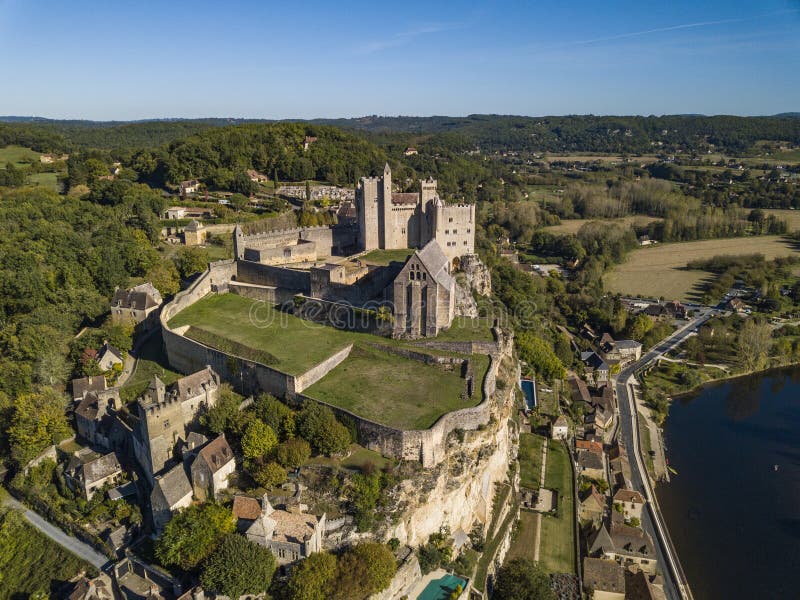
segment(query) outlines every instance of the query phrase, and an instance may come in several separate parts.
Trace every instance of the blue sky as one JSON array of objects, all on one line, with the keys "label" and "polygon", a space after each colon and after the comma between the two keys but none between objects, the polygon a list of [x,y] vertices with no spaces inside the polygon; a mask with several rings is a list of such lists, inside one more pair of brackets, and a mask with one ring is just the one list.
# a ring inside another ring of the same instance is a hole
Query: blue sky
[{"label": "blue sky", "polygon": [[221,116],[270,118],[493,113],[532,115],[565,114],[767,114],[800,110],[800,0],[613,2],[375,2],[135,1],[125,2],[0,0],[0,114],[97,119]]}]

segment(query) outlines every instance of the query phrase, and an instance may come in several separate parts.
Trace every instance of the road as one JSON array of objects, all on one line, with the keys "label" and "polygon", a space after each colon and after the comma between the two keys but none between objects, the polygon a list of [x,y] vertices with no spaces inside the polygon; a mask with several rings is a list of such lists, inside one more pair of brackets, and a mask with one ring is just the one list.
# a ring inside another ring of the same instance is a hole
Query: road
[{"label": "road", "polygon": [[68,535],[60,529],[48,522],[38,514],[27,508],[9,495],[4,501],[5,504],[21,511],[26,520],[33,526],[45,535],[63,547],[90,564],[100,571],[109,563],[109,559],[104,555],[98,552],[88,545],[75,538]]},{"label": "road", "polygon": [[659,564],[662,568],[664,579],[664,590],[668,600],[692,600],[692,595],[659,509],[657,500],[647,473],[638,438],[637,412],[631,384],[635,381],[634,374],[683,341],[698,327],[711,317],[712,313],[708,311],[688,322],[656,345],[638,361],[622,370],[617,378],[616,389],[620,414],[619,425],[620,437],[628,451],[631,468],[631,481],[634,488],[642,493],[647,500],[647,510],[642,513],[641,527],[653,538]]}]

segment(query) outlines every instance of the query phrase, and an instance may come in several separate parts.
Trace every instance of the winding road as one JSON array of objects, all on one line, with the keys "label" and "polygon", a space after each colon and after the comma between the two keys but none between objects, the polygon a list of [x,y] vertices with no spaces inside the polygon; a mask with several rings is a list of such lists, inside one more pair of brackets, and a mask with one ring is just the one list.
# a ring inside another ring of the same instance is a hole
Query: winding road
[{"label": "winding road", "polygon": [[696,328],[713,316],[710,310],[689,321],[656,345],[638,361],[623,369],[617,377],[616,388],[620,414],[619,425],[620,438],[628,450],[631,467],[631,482],[634,488],[642,493],[647,501],[647,510],[642,513],[641,526],[653,539],[659,564],[662,568],[664,583],[664,592],[669,600],[692,600],[693,597],[658,506],[658,502],[645,467],[645,462],[639,442],[638,427],[638,417],[632,385],[635,381],[634,375],[638,371],[648,366],[690,336]]}]

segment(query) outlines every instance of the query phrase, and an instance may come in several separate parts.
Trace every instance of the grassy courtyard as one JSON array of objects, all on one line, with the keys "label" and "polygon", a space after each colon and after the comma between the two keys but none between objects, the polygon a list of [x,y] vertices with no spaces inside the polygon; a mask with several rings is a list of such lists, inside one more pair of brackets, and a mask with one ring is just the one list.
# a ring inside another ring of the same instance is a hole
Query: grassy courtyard
[{"label": "grassy courtyard", "polygon": [[142,394],[155,374],[168,386],[179,378],[179,374],[170,369],[162,348],[162,337],[160,331],[151,334],[138,350],[138,358],[135,370],[122,387],[121,396],[124,401],[130,401]]},{"label": "grassy courtyard", "polygon": [[[354,345],[349,357],[318,382],[303,392],[309,396],[343,408],[366,418],[391,426],[410,429],[427,429],[443,414],[458,409],[476,405],[482,401],[482,383],[489,364],[488,355],[471,355],[476,386],[472,398],[467,401],[460,399],[467,386],[458,369],[448,371],[439,366],[429,365],[374,348],[371,343],[391,347],[404,347],[437,355],[455,356],[442,352],[413,346],[413,342],[404,342],[367,334],[344,331],[313,323],[279,311],[270,305],[232,294],[205,297],[176,315],[169,322],[170,327],[190,326],[186,336],[233,354],[261,362],[293,375],[301,374],[350,344]],[[475,331],[478,339],[485,339],[487,331],[484,327],[465,324],[463,331]]]},{"label": "grassy courtyard", "polygon": [[[303,392],[309,396],[343,408],[368,419],[406,429],[425,429],[433,425],[442,414],[477,404],[481,400],[480,392],[467,402],[461,400],[460,395],[465,389],[465,381],[458,373],[404,358],[372,347],[357,345],[353,349],[349,357],[328,375]],[[384,401],[376,401],[385,394]]]},{"label": "grassy courtyard", "polygon": [[556,516],[544,515],[542,521],[540,552],[540,564],[549,573],[575,573],[574,513],[574,492],[570,458],[565,448],[560,442],[549,440],[545,481],[545,487],[557,490],[559,495],[557,512]]},{"label": "grassy courtyard", "polygon": [[520,513],[520,518],[510,547],[504,561],[509,561],[515,558],[522,558],[533,559],[535,545],[537,541],[536,530],[536,524],[537,514],[531,511],[523,510]]},{"label": "grassy courtyard", "polygon": [[541,436],[530,433],[521,433],[519,445],[520,483],[523,487],[534,489],[539,489],[540,480],[543,442],[547,441]]},{"label": "grassy courtyard", "polygon": [[398,262],[405,263],[406,259],[415,251],[412,249],[396,249],[392,250],[373,250],[362,256],[360,260],[373,265],[387,266],[391,262]]}]

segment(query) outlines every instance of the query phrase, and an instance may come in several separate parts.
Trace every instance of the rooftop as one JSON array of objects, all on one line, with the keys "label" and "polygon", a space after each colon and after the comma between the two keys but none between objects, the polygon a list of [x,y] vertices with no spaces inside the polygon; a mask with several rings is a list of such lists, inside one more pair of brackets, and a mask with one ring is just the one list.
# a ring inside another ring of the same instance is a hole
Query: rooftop
[{"label": "rooftop", "polygon": [[592,590],[624,594],[625,592],[625,569],[615,561],[598,558],[585,557],[583,567],[583,573],[584,585]]}]

